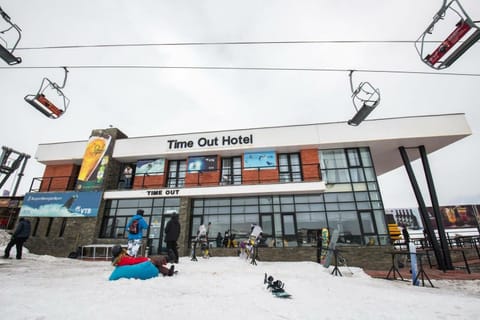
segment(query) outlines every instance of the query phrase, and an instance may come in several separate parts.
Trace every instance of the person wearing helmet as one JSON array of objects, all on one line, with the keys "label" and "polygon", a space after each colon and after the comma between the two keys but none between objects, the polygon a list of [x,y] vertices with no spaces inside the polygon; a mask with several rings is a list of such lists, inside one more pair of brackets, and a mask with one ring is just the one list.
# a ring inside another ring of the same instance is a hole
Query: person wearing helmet
[{"label": "person wearing helmet", "polygon": [[133,257],[127,254],[127,250],[119,245],[112,246],[112,265],[119,267],[129,265],[133,265],[149,261],[151,263],[156,267],[163,276],[172,276],[175,272],[175,266],[171,265],[169,269],[166,264],[174,262],[175,256],[162,256],[140,257]]}]

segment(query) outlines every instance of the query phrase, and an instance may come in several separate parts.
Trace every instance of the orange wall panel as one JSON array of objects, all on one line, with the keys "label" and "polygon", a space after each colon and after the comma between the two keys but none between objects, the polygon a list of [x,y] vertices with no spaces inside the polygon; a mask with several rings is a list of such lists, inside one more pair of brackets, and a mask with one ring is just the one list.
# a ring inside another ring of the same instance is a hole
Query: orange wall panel
[{"label": "orange wall panel", "polygon": [[166,176],[162,175],[142,176],[144,175],[140,176],[135,176],[133,180],[133,184],[132,189],[136,189],[155,188],[161,188],[165,186],[165,177]]},{"label": "orange wall panel", "polygon": [[300,151],[300,153],[302,168],[303,177],[304,181],[317,181],[321,180],[320,168],[319,164],[318,149],[305,149]]},{"label": "orange wall panel", "polygon": [[64,164],[60,165],[47,165],[44,171],[40,187],[40,191],[62,191],[73,190],[75,182],[76,181],[79,169],[79,166],[74,164]]}]

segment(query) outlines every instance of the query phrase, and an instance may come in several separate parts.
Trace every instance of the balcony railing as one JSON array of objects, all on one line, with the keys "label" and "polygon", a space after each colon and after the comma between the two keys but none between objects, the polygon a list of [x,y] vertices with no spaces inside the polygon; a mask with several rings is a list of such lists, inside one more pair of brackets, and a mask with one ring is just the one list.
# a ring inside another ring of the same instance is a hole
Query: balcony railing
[{"label": "balcony railing", "polygon": [[60,191],[69,191],[74,190],[75,185],[77,180],[76,177],[66,176],[60,176],[58,177],[39,177],[33,178],[30,188],[30,192],[39,192]]},{"label": "balcony railing", "polygon": [[[154,174],[150,173],[135,176],[131,185],[126,185],[120,176],[116,188],[119,189],[143,189],[168,187],[187,188],[214,186],[249,185],[260,184],[275,184],[305,182],[313,182],[322,180],[319,164],[302,164],[302,171],[293,171],[282,170],[281,166],[273,168],[254,168],[242,169],[242,174],[222,174],[222,170],[202,171],[197,171],[193,172],[189,171],[177,172],[175,177],[169,177],[168,172]],[[29,192],[73,191],[78,178],[69,176],[63,176],[59,177],[34,177]]]}]

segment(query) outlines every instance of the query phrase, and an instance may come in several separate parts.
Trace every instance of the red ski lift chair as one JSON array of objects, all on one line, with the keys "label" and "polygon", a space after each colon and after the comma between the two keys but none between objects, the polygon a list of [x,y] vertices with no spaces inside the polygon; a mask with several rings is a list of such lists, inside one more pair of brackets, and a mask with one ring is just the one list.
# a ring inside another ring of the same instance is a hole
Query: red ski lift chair
[{"label": "red ski lift chair", "polygon": [[361,82],[359,86],[354,90],[353,88],[352,77],[353,71],[350,71],[349,77],[350,79],[350,84],[352,92],[352,101],[357,112],[347,123],[352,126],[358,126],[376,107],[380,101],[380,94],[379,89],[374,88],[370,83],[366,82]]},{"label": "red ski lift chair", "polygon": [[[452,0],[447,3],[447,0],[444,0],[441,8],[434,17],[432,22],[415,43],[416,48],[423,62],[435,69],[443,69],[449,67],[475,43],[480,39],[480,27],[468,15],[458,0]],[[452,17],[456,20],[455,29],[430,53],[425,55],[426,50],[425,46],[427,42],[426,38],[433,34],[434,28],[437,23],[448,18]]]},{"label": "red ski lift chair", "polygon": [[[27,95],[23,99],[39,111],[49,118],[56,119],[63,115],[66,111],[68,107],[70,100],[65,96],[61,90],[64,88],[67,78],[68,70],[64,67],[65,73],[64,81],[62,86],[58,86],[58,84],[54,83],[47,78],[44,78],[37,94]],[[47,89],[56,91],[60,99],[56,99],[61,102],[61,106],[58,106],[50,100],[45,96],[45,92]]]},{"label": "red ski lift chair", "polygon": [[[14,57],[13,53],[20,40],[21,36],[21,30],[16,24],[12,23],[9,16],[3,11],[0,6],[0,14],[2,17],[10,26],[9,28],[0,31],[0,56],[6,63],[10,65],[14,65],[19,63],[23,60],[19,57]],[[9,51],[7,41],[1,35],[5,34],[12,29],[18,33],[18,37],[13,47]],[[4,46],[2,45],[2,41],[6,45]]]}]

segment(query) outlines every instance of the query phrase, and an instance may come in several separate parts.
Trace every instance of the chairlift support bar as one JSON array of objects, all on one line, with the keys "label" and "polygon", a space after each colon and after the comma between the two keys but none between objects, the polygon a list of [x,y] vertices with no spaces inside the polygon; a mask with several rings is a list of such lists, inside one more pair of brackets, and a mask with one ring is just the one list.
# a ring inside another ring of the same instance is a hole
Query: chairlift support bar
[{"label": "chairlift support bar", "polygon": [[14,57],[13,53],[21,39],[21,30],[16,24],[12,23],[10,17],[5,13],[1,7],[0,8],[0,14],[5,21],[10,25],[10,27],[4,30],[0,31],[0,34],[2,34],[12,29],[12,28],[16,30],[18,34],[18,38],[11,50],[8,50],[6,40],[5,43],[5,48],[4,46],[0,44],[0,56],[7,64],[12,65],[18,64],[22,62],[22,59],[19,57]]},{"label": "chairlift support bar", "polygon": [[[447,4],[447,0],[443,0],[442,6],[433,18],[433,21],[415,42],[416,49],[422,61],[430,67],[437,70],[448,68],[450,66],[472,46],[480,39],[480,27],[472,20],[458,0],[450,0]],[[433,52],[424,56],[425,52],[424,44],[426,36],[433,33],[434,27],[439,21],[444,19],[448,10],[452,11],[459,16],[460,20],[456,25],[454,30],[449,35]],[[473,30],[474,29],[470,36],[462,42],[460,40],[468,33]],[[458,6],[458,10],[452,7],[453,3]],[[455,45],[460,42],[461,44],[454,50]],[[450,51],[449,55],[446,54]],[[442,60],[445,55],[446,57]]]},{"label": "chairlift support bar", "polygon": [[[65,87],[68,75],[68,69],[65,67],[63,67],[65,73],[63,82],[61,86],[51,81],[47,77],[43,78],[42,82],[37,94],[33,95],[25,95],[24,100],[34,107],[39,111],[49,118],[56,119],[63,115],[66,111],[68,107],[70,100],[65,96],[61,90]],[[47,88],[50,87],[55,90],[56,90],[57,94],[62,97],[63,101],[63,108],[59,108],[46,97],[44,93]]]}]

